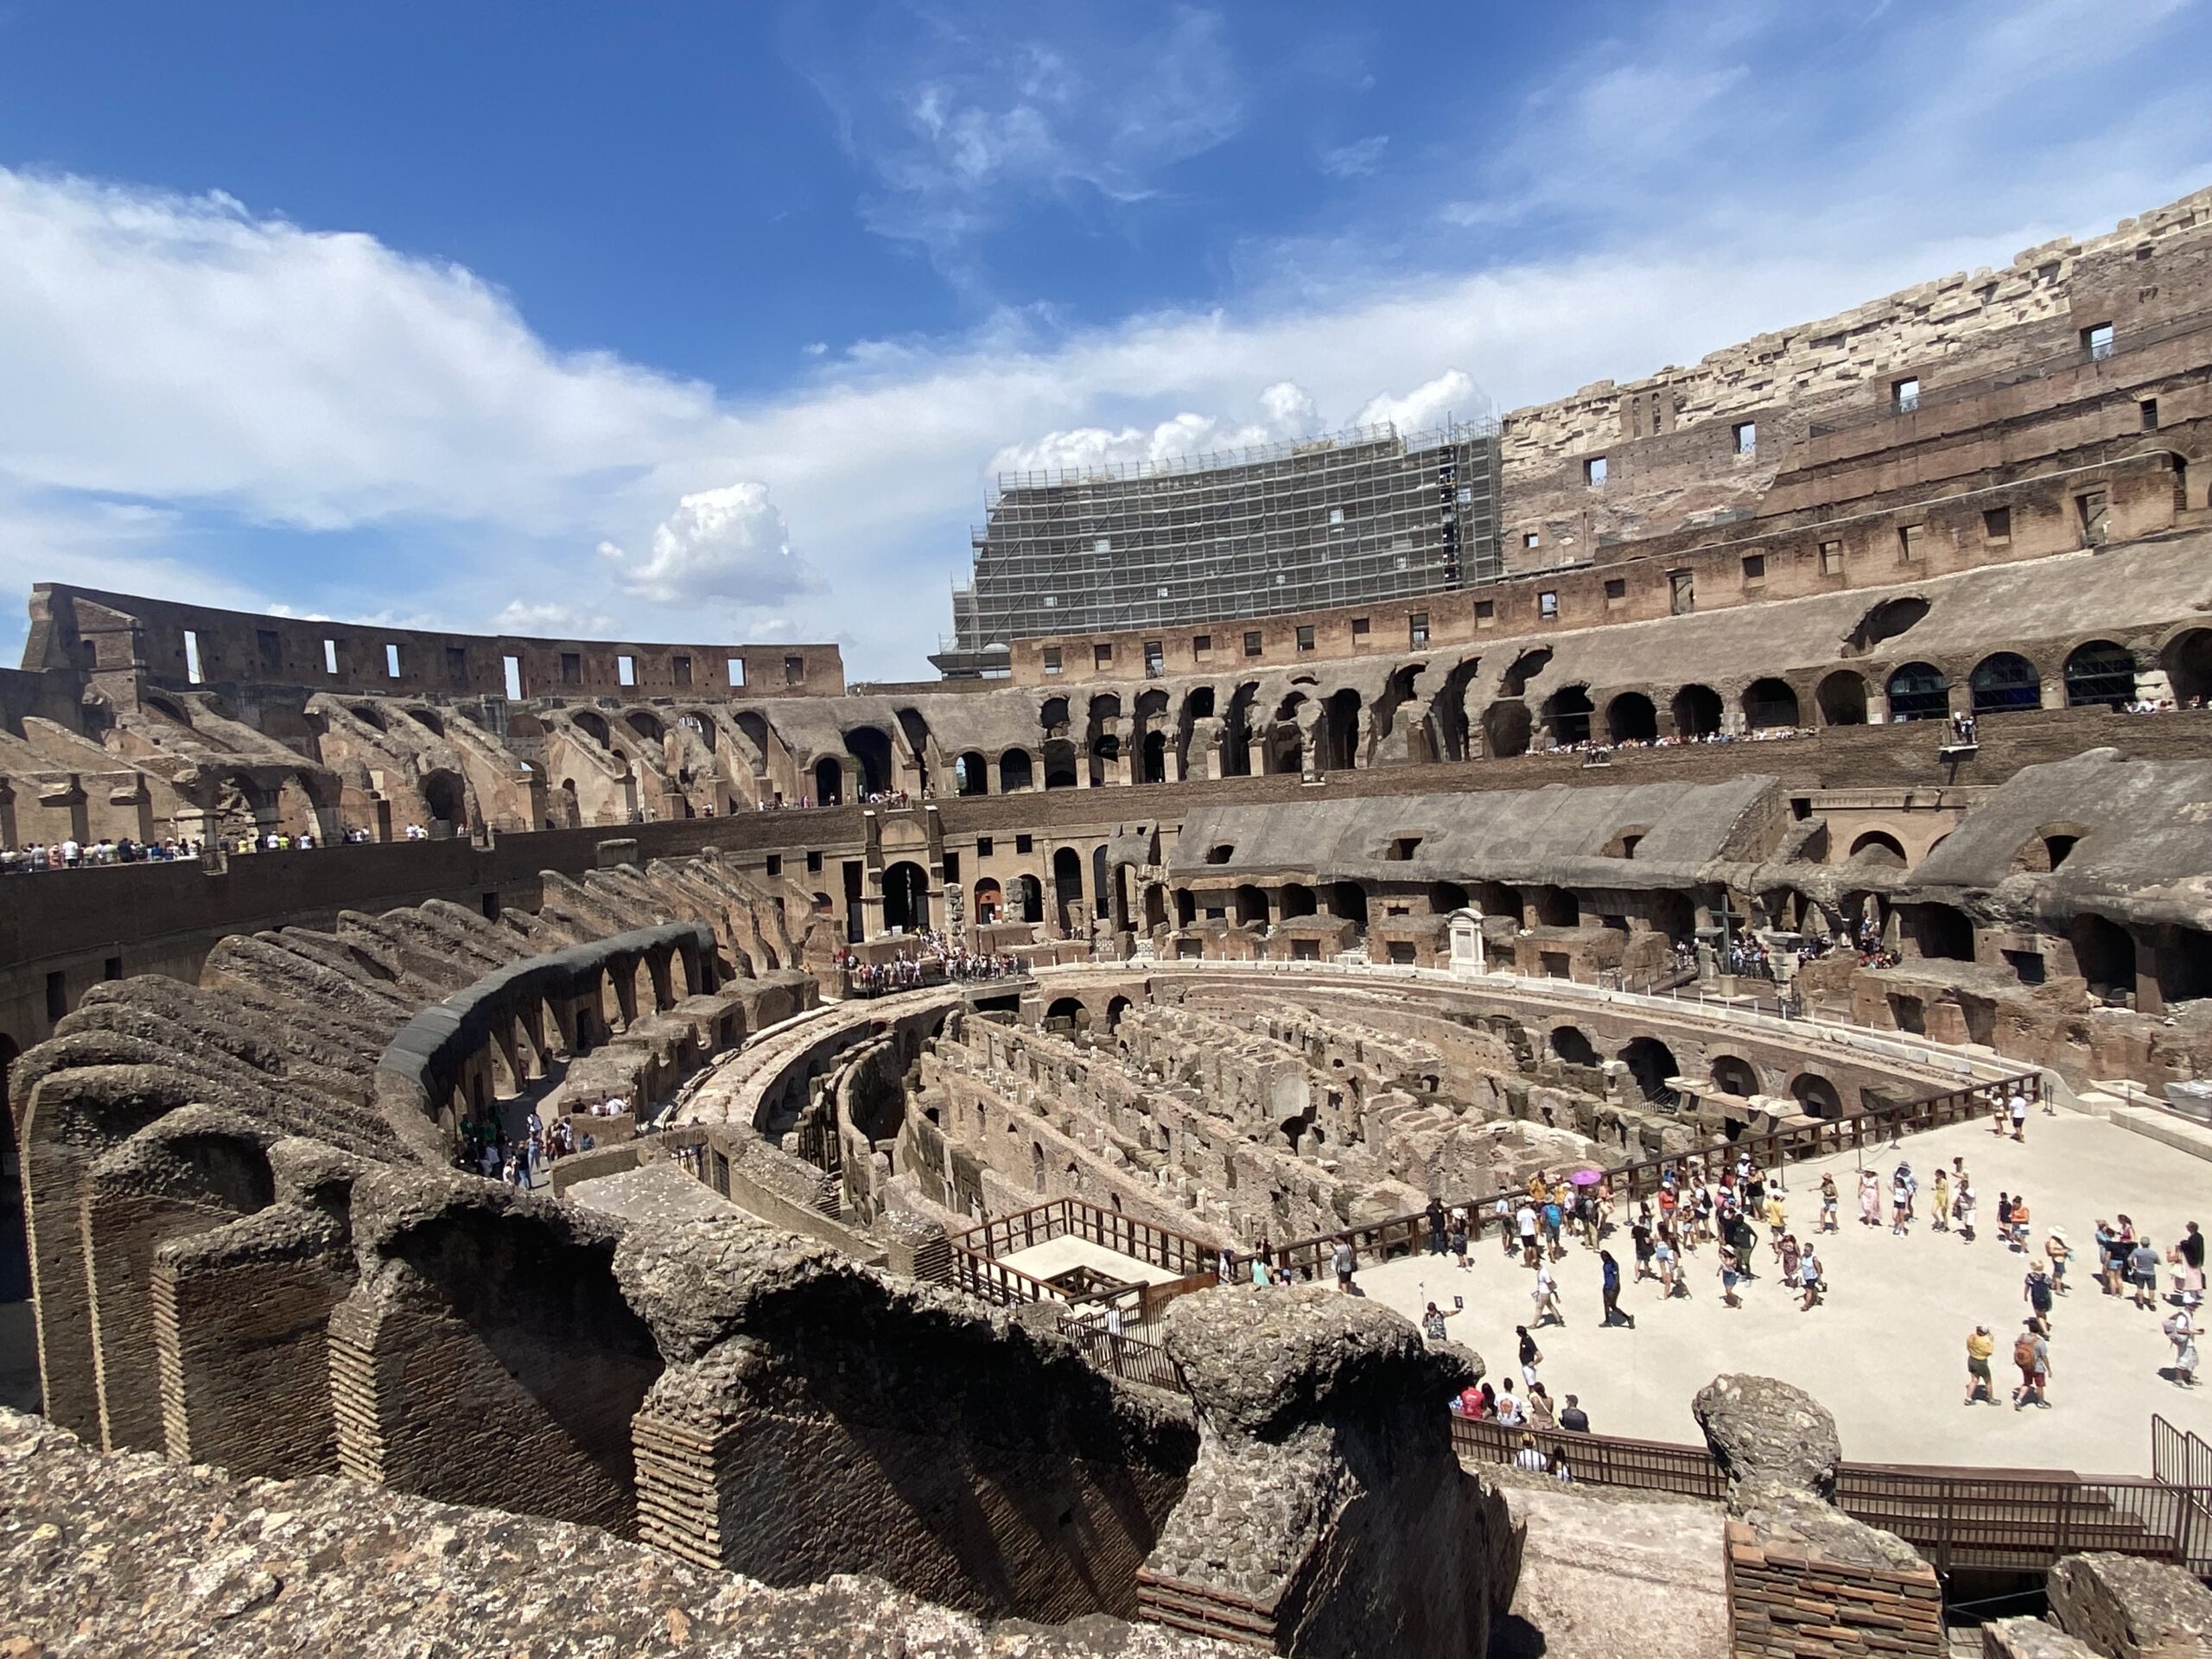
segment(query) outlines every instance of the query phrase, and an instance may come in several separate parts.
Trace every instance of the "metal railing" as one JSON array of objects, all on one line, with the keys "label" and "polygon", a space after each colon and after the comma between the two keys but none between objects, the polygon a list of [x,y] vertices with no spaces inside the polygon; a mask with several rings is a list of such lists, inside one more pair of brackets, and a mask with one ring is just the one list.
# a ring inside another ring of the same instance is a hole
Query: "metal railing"
[{"label": "metal railing", "polygon": [[[2085,1477],[2069,1471],[2011,1471],[1845,1462],[1839,1465],[1835,1502],[1845,1513],[1912,1542],[1940,1573],[1964,1567],[2034,1570],[2077,1551],[2107,1551],[2172,1561],[2200,1574],[2212,1568],[2204,1525],[2212,1485],[2120,1477]],[[1726,1476],[1705,1447],[1556,1430],[1522,1430],[1452,1416],[1450,1428],[1454,1449],[1465,1459],[1495,1464],[1516,1464],[1526,1433],[1548,1468],[1558,1451],[1574,1482],[1660,1491],[1709,1501],[1725,1497]]]},{"label": "metal railing", "polygon": [[[2039,1074],[2030,1072],[1967,1085],[1900,1105],[1720,1141],[1695,1152],[1657,1156],[1607,1172],[1616,1195],[1630,1203],[1656,1192],[1669,1173],[1683,1173],[1691,1157],[1710,1154],[1730,1160],[1746,1154],[1762,1169],[1897,1141],[1904,1135],[1986,1115],[2000,1105],[2015,1086],[2029,1090],[2032,1099],[2040,1085]],[[1426,1212],[1412,1213],[1269,1247],[1265,1255],[1268,1264],[1317,1279],[1338,1242],[1349,1242],[1362,1263],[1394,1259],[1421,1249],[1427,1236]],[[1493,1228],[1497,1199],[1518,1200],[1516,1190],[1442,1202],[1467,1209],[1470,1240],[1481,1238]],[[1260,1251],[1239,1253],[1236,1263],[1246,1267]]]},{"label": "metal railing", "polygon": [[2192,1432],[2180,1429],[2156,1413],[2152,1419],[2153,1478],[2164,1484],[2193,1494],[2186,1519],[2184,1564],[2199,1575],[2212,1575],[2212,1443]]}]

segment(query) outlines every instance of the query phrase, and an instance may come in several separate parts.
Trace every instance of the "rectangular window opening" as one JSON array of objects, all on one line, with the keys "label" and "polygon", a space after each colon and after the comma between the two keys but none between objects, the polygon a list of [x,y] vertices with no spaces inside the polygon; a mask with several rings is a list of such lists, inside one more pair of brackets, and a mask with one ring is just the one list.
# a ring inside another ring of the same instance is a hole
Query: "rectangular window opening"
[{"label": "rectangular window opening", "polygon": [[820,850],[810,850],[805,854],[806,868],[809,874],[820,874],[823,867],[823,856]]},{"label": "rectangular window opening", "polygon": [[257,646],[262,669],[266,672],[281,674],[283,664],[281,637],[275,629],[257,629]]},{"label": "rectangular window opening", "polygon": [[1985,539],[1991,543],[2009,543],[2011,533],[2011,511],[2009,506],[1999,506],[1986,510],[1982,513]]},{"label": "rectangular window opening", "polygon": [[1430,633],[1429,615],[1426,613],[1414,613],[1410,615],[1408,620],[1408,633],[1409,644],[1414,646],[1426,646],[1429,642]]},{"label": "rectangular window opening", "polygon": [[1534,531],[1523,532],[1522,541],[1522,547],[1527,550],[1535,550],[1541,546],[1541,532]]},{"label": "rectangular window opening", "polygon": [[1735,454],[1744,456],[1756,455],[1758,430],[1756,422],[1738,423],[1732,428]]},{"label": "rectangular window opening", "polygon": [[1694,572],[1688,570],[1675,570],[1669,573],[1670,614],[1691,614],[1694,610]]},{"label": "rectangular window opening", "polygon": [[456,682],[465,683],[467,678],[467,654],[466,647],[448,646],[445,650],[446,666],[448,677]]},{"label": "rectangular window opening", "polygon": [[1192,645],[1193,654],[1195,658],[1210,658],[1212,649],[1212,640],[1210,634],[1200,634],[1193,637]]},{"label": "rectangular window opening", "polygon": [[726,660],[726,675],[728,686],[734,689],[743,689],[746,684],[746,671],[744,658],[733,656]]},{"label": "rectangular window opening", "polygon": [[1043,671],[1048,675],[1056,675],[1063,672],[1063,656],[1062,648],[1056,646],[1047,646],[1041,649]]},{"label": "rectangular window opening", "polygon": [[1840,540],[1827,540],[1819,543],[1820,569],[1823,575],[1842,575],[1844,566],[1843,545]]},{"label": "rectangular window opening", "polygon": [[1247,631],[1243,637],[1243,655],[1249,658],[1256,658],[1262,655],[1263,647],[1262,632],[1255,631]]},{"label": "rectangular window opening", "polygon": [[1478,600],[1474,606],[1474,616],[1478,622],[1490,622],[1495,620],[1496,607],[1494,600]]},{"label": "rectangular window opening", "polygon": [[1891,382],[1892,407],[1898,413],[1910,412],[1918,407],[1921,396],[1921,381],[1916,377],[1906,377]]},{"label": "rectangular window opening", "polygon": [[1898,546],[1898,560],[1900,563],[1912,563],[1920,562],[1922,555],[1922,540],[1924,526],[1916,525],[1899,526],[1897,532]]},{"label": "rectangular window opening", "polygon": [[205,682],[198,633],[193,630],[185,630],[183,635],[187,676],[189,683],[196,684]]},{"label": "rectangular window opening", "polygon": [[395,679],[401,677],[401,648],[397,643],[389,643],[385,649],[387,677]]},{"label": "rectangular window opening", "polygon": [[1313,626],[1303,625],[1296,628],[1296,648],[1301,652],[1310,652],[1315,649],[1315,631]]},{"label": "rectangular window opening", "polygon": [[339,672],[337,643],[334,639],[327,639],[321,642],[325,673],[334,677]]},{"label": "rectangular window opening", "polygon": [[1746,554],[1742,557],[1742,574],[1746,583],[1755,583],[1764,581],[1766,574],[1766,559],[1764,554]]},{"label": "rectangular window opening", "polygon": [[517,656],[506,655],[502,657],[503,679],[505,694],[510,700],[520,700],[524,695],[520,659]]},{"label": "rectangular window opening", "polygon": [[1559,613],[1559,605],[1558,595],[1555,590],[1543,590],[1539,594],[1539,620],[1556,620]]},{"label": "rectangular window opening", "polygon": [[2102,361],[2112,356],[2115,347],[2114,327],[2110,321],[2092,326],[2080,331],[2082,346],[2091,361]]},{"label": "rectangular window opening", "polygon": [[2154,397],[2140,400],[2139,405],[2141,429],[2154,430],[2158,428],[2158,401]]},{"label": "rectangular window opening", "polygon": [[784,677],[785,685],[798,685],[804,683],[805,677],[805,662],[804,657],[798,655],[786,655],[784,660]]},{"label": "rectangular window opening", "polygon": [[1601,455],[1586,458],[1583,466],[1586,484],[1591,486],[1601,486],[1606,480],[1608,474],[1608,458]]},{"label": "rectangular window opening", "polygon": [[1028,855],[1033,849],[1033,837],[1028,834],[1018,834],[1016,837],[1016,855]]},{"label": "rectangular window opening", "polygon": [[1367,637],[1370,631],[1370,619],[1363,617],[1353,619],[1351,625],[1351,635],[1356,639],[1362,639]]},{"label": "rectangular window opening", "polygon": [[562,652],[560,656],[560,681],[563,686],[576,686],[582,683],[582,659],[579,652]]},{"label": "rectangular window opening", "polygon": [[1611,578],[1604,582],[1604,596],[1609,608],[1624,603],[1626,595],[1626,583],[1624,578]]},{"label": "rectangular window opening", "polygon": [[685,654],[677,654],[671,657],[671,661],[673,684],[678,688],[690,688],[693,683],[693,666],[691,656]]},{"label": "rectangular window opening", "polygon": [[769,877],[779,877],[783,871],[783,862],[781,854],[769,854],[766,860],[766,872]]},{"label": "rectangular window opening", "polygon": [[979,859],[988,858],[993,855],[995,842],[993,837],[979,836],[976,842],[976,852]]},{"label": "rectangular window opening", "polygon": [[637,684],[636,659],[632,655],[617,654],[618,683],[624,687],[633,687]]},{"label": "rectangular window opening", "polygon": [[1094,645],[1094,667],[1103,670],[1111,666],[1114,657],[1114,649],[1110,644],[1102,643]]}]

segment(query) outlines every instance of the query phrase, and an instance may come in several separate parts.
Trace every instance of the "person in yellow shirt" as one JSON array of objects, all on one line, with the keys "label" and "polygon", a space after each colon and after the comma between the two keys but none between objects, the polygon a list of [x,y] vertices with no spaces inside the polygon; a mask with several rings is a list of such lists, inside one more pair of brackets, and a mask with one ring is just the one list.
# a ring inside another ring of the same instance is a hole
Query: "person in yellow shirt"
[{"label": "person in yellow shirt", "polygon": [[1994,1349],[1994,1340],[1986,1325],[1978,1325],[1966,1340],[1968,1379],[1964,1403],[1971,1406],[1979,1398],[1994,1405],[1993,1384],[1990,1363]]}]

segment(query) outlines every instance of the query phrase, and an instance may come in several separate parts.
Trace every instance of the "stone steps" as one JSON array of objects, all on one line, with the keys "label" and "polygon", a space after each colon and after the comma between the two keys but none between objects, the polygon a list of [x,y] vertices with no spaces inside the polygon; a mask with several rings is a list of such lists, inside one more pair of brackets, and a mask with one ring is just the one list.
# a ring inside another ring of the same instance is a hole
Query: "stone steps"
[{"label": "stone steps", "polygon": [[2139,1134],[2202,1160],[2212,1162],[2212,1129],[2199,1126],[2177,1115],[2158,1108],[2115,1104],[2104,1114],[2117,1127]]}]

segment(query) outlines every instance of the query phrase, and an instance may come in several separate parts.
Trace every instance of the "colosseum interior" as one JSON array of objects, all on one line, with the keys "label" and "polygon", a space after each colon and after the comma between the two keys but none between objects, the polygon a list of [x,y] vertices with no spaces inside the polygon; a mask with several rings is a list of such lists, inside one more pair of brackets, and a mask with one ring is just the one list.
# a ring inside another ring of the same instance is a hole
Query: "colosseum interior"
[{"label": "colosseum interior", "polygon": [[[1487,1268],[1494,1197],[1586,1168],[1638,1200],[1694,1158],[1787,1165],[1982,1117],[2015,1092],[2145,1158],[2212,1154],[2212,191],[2067,242],[1502,419],[1502,577],[1414,600],[1158,631],[1015,640],[1004,677],[849,686],[837,647],[487,638],[318,623],[41,583],[22,669],[0,674],[0,846],[188,843],[194,853],[0,885],[0,1055],[10,1109],[15,1328],[36,1364],[0,1435],[11,1575],[89,1631],[171,1583],[147,1560],[87,1585],[50,1542],[127,1513],[163,1559],[220,1575],[339,1550],[327,1579],[176,1602],[176,1637],[236,1617],[276,1650],[359,1592],[442,1630],[441,1585],[593,1620],[620,1646],[678,1624],[743,1650],[1021,1652],[1619,1653],[1634,1600],[1588,1581],[1587,1550],[1637,1554],[1653,1503],[1680,1510],[1648,1563],[1694,1611],[1687,1652],[1942,1653],[1947,1607],[2031,1579],[2051,1618],[1982,1625],[1990,1652],[2183,1652],[2107,1639],[2114,1609],[2189,1628],[2212,1561],[2212,1465],[1976,1500],[2041,1517],[1979,1533],[1819,1451],[1821,1406],[1757,1376],[1723,1376],[1695,1399],[1708,1447],[1592,1440],[1573,1488],[1522,1478],[1511,1437],[1444,1410],[1491,1363],[1329,1282],[1339,1241],[1368,1272],[1427,1250],[1430,1202],[1466,1207]],[[534,1116],[560,1148],[521,1186],[496,1174]],[[641,1586],[594,1611],[559,1582],[588,1572]],[[404,1541],[437,1528],[454,1579],[422,1578]],[[1707,1375],[1761,1369],[1724,1346],[1699,1356]],[[1838,1360],[1839,1392],[1876,1377],[1863,1354]]]}]

